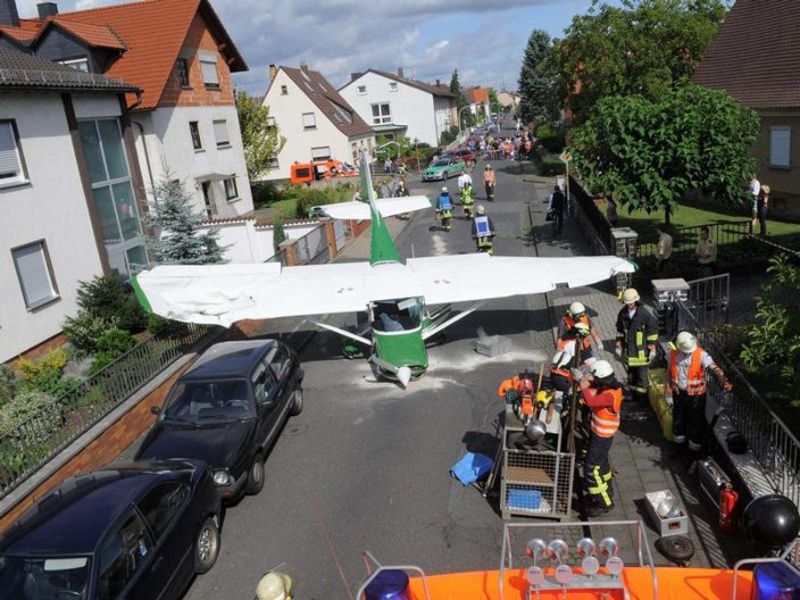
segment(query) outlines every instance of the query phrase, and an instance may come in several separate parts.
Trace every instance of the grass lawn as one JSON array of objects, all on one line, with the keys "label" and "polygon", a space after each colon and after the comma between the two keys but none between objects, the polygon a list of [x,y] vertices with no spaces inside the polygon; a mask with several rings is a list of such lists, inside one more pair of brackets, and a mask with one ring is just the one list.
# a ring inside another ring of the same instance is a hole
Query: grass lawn
[{"label": "grass lawn", "polygon": [[[674,228],[697,226],[711,223],[748,220],[751,216],[745,211],[736,211],[713,205],[683,204],[671,217],[671,223]],[[618,227],[630,227],[643,236],[653,232],[654,225],[663,221],[663,212],[648,214],[640,210],[632,214],[624,207],[618,207]],[[800,234],[800,223],[796,223],[767,219],[767,230],[770,236],[779,236],[795,234]],[[605,201],[600,200],[598,204],[601,210],[605,215]]]},{"label": "grass lawn", "polygon": [[289,198],[274,202],[269,205],[268,206],[281,214],[284,219],[294,219],[296,216],[297,199],[293,198]]}]

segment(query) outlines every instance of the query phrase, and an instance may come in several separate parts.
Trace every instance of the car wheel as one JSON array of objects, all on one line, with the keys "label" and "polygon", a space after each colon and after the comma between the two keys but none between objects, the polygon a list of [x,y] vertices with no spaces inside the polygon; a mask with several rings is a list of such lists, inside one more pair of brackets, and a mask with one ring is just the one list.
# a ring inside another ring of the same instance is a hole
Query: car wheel
[{"label": "car wheel", "polygon": [[262,455],[258,454],[254,458],[249,469],[245,492],[249,495],[256,495],[263,489],[265,481],[265,474],[264,459]]},{"label": "car wheel", "polygon": [[302,388],[297,388],[294,392],[292,398],[292,402],[290,410],[290,415],[295,416],[299,415],[303,410],[303,393]]},{"label": "car wheel", "polygon": [[220,537],[219,528],[215,517],[211,516],[205,520],[198,533],[196,538],[194,552],[194,569],[196,574],[202,574],[207,572],[212,568],[216,561],[219,553],[220,541]]}]

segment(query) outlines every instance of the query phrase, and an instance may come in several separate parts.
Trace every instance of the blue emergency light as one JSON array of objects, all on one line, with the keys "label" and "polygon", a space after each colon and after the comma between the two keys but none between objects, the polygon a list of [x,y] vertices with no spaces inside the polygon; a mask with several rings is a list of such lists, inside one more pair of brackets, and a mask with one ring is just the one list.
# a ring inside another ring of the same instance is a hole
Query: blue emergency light
[{"label": "blue emergency light", "polygon": [[800,578],[784,563],[767,563],[758,565],[753,570],[753,586],[751,597],[755,600],[800,600]]}]

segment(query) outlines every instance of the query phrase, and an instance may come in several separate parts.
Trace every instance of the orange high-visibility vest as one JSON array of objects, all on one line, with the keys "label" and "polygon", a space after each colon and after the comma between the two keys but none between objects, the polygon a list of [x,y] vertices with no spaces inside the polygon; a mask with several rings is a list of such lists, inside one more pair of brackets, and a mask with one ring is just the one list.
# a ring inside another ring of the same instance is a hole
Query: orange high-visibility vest
[{"label": "orange high-visibility vest", "polygon": [[[687,376],[687,386],[686,393],[691,396],[695,396],[705,394],[706,390],[706,374],[701,362],[703,350],[698,346],[692,353],[691,360]],[[672,387],[674,391],[679,391],[678,384],[677,361],[677,350],[672,349],[670,356],[670,379]]]},{"label": "orange high-visibility vest", "polygon": [[[564,318],[564,321],[567,331],[571,330],[575,326],[576,322],[571,315],[567,314]],[[589,316],[585,314],[579,318],[579,322],[585,324],[591,331],[591,322]],[[584,350],[590,349],[591,345],[591,341],[588,336],[582,339],[582,346]]]},{"label": "orange high-visibility vest", "polygon": [[604,393],[610,393],[614,395],[614,400],[612,408],[603,407],[592,409],[591,432],[600,437],[607,438],[612,438],[620,426],[620,413],[623,397],[622,388],[604,390]]},{"label": "orange high-visibility vest", "polygon": [[494,171],[484,171],[484,175],[483,176],[484,182],[490,182],[495,185],[495,175]]}]

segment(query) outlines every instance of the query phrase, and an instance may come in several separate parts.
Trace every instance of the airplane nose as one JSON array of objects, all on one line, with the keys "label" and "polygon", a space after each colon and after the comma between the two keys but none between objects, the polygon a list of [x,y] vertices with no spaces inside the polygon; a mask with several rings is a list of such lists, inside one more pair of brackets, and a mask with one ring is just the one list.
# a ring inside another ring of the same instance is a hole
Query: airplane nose
[{"label": "airplane nose", "polygon": [[398,369],[396,373],[396,377],[404,389],[405,389],[410,381],[412,373],[410,367],[404,366]]}]

